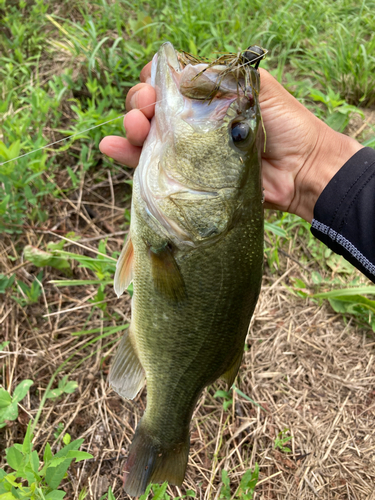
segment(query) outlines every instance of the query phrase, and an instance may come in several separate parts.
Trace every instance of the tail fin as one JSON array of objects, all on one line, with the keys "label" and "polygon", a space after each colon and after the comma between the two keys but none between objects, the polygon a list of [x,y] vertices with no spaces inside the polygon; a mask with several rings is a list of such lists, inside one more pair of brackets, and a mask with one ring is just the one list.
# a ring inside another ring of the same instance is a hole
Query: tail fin
[{"label": "tail fin", "polygon": [[184,479],[187,464],[190,440],[188,430],[185,441],[171,445],[165,446],[147,432],[141,420],[138,426],[130,448],[129,455],[124,468],[124,488],[127,494],[131,496],[139,496],[144,493],[149,483],[161,483],[167,480],[170,484],[181,486]]}]

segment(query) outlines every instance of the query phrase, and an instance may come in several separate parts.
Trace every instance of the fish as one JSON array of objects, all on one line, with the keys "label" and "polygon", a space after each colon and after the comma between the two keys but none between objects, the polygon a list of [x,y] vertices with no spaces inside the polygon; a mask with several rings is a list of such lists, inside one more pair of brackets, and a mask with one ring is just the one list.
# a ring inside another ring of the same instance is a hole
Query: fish
[{"label": "fish", "polygon": [[156,90],[157,101],[150,131],[143,148],[139,163],[134,175],[130,227],[128,236],[117,263],[114,286],[119,297],[133,281],[132,312],[130,326],[121,341],[110,370],[109,384],[124,399],[133,399],[147,382],[147,407],[135,431],[124,469],[124,489],[131,497],[143,494],[148,484],[165,482],[180,486],[185,478],[190,442],[190,424],[195,406],[204,388],[221,378],[231,387],[241,364],[248,327],[259,295],[262,280],[264,227],[261,173],[261,150],[263,138],[259,100],[260,77],[258,71],[250,65],[246,68],[246,79],[239,70],[228,71],[226,64],[211,64],[190,59],[167,42],[162,45],[153,59],[151,81]]}]

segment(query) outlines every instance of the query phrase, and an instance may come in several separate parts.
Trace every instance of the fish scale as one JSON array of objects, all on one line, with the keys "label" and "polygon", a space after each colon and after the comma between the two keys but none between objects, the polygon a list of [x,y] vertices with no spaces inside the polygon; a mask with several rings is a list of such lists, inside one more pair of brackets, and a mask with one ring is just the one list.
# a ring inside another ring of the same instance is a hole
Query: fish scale
[{"label": "fish scale", "polygon": [[[233,75],[222,79],[220,98],[206,101],[192,103],[190,94],[199,95],[200,75],[189,88],[189,96],[184,95],[178,83],[186,80],[185,70],[194,75],[194,66],[181,64],[171,44],[163,44],[153,62],[153,81],[159,101],[133,182],[132,215],[129,235],[117,265],[114,288],[119,295],[133,281],[132,322],[114,359],[110,374],[110,384],[124,397],[133,399],[147,379],[147,407],[135,433],[124,469],[124,485],[126,493],[136,496],[142,494],[150,482],[165,482],[182,485],[188,459],[190,422],[197,401],[205,387],[221,377],[231,386],[240,365],[248,328],[260,290],[263,258],[263,214],[260,166],[260,148],[262,139],[258,98],[259,73],[249,66],[252,81],[258,83],[251,96],[226,91],[225,85],[233,86]],[[231,131],[240,121],[247,134],[240,143],[232,137]],[[207,92],[207,79],[215,83],[215,75],[222,67],[208,67],[202,85]],[[219,104],[221,118],[217,120]],[[197,123],[192,122],[197,111]],[[186,109],[193,110],[188,116]]]}]

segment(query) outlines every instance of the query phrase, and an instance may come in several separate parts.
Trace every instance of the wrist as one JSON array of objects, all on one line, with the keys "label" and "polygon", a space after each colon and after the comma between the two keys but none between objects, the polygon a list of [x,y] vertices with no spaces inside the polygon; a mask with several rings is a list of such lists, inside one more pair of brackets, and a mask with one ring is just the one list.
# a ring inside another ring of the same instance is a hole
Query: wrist
[{"label": "wrist", "polygon": [[291,211],[311,223],[313,216],[314,207],[321,193],[333,177],[352,156],[363,147],[360,143],[350,137],[335,131],[321,122],[319,124],[317,137],[315,145],[307,156],[304,166],[299,172],[295,180],[296,191],[295,201],[297,202]]}]

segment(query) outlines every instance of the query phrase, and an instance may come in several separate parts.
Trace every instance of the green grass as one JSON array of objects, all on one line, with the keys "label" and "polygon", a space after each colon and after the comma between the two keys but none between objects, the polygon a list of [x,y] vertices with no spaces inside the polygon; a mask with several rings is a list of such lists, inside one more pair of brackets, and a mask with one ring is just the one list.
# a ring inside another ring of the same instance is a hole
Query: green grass
[{"label": "green grass", "polygon": [[[40,0],[31,3],[2,0],[0,4],[2,34],[0,41],[1,115],[0,162],[6,161],[119,116],[124,112],[124,99],[127,89],[138,81],[139,71],[157,50],[162,41],[169,40],[178,48],[207,56],[217,51],[236,51],[256,42],[270,50],[265,66],[286,83],[293,93],[340,130],[346,125],[348,116],[355,110],[342,107],[348,104],[367,106],[375,103],[372,81],[375,70],[375,1],[368,0],[361,3],[345,0],[335,2],[303,0],[261,2],[257,0],[224,1],[203,0],[196,2],[184,1],[152,2],[102,1],[44,2]],[[62,196],[56,185],[56,172],[62,168],[71,174],[65,189],[66,193],[78,183],[83,172],[104,164],[98,149],[99,140],[108,133],[122,134],[120,119],[59,144],[57,150],[42,150],[13,162],[0,166],[0,230],[11,233],[22,233],[26,225],[42,225],[49,219],[45,199]],[[332,109],[316,104],[331,95],[341,102],[340,117],[332,118]],[[321,92],[323,99],[310,95],[313,89]],[[82,167],[78,173],[71,170],[78,161]],[[76,148],[70,148],[75,140]]]}]

